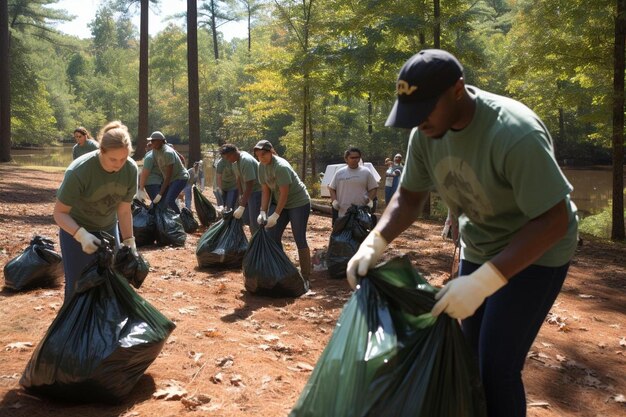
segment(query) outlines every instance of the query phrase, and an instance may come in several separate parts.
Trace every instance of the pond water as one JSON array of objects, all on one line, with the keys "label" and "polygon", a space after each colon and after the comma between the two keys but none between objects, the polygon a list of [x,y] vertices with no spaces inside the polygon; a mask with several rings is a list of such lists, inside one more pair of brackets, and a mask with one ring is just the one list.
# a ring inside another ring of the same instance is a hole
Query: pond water
[{"label": "pond water", "polygon": [[[578,207],[583,217],[592,214],[596,214],[608,206],[612,196],[612,174],[611,167],[602,167],[580,168],[563,168],[564,173],[574,187],[572,198]],[[72,160],[72,144],[66,144],[61,147],[54,147],[11,151],[12,158],[20,165],[67,166]],[[376,167],[382,175],[379,200],[384,202],[384,166]],[[187,152],[187,145],[175,145],[184,156]],[[208,176],[210,178],[210,165],[205,162]]]}]

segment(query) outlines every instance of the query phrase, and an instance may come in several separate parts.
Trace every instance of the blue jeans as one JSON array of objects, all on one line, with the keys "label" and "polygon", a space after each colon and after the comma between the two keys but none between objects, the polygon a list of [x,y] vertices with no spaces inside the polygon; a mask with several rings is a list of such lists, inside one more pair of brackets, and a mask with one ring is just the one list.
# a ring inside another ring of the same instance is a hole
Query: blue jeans
[{"label": "blue jeans", "polygon": [[184,179],[177,180],[171,181],[169,185],[166,190],[165,195],[162,196],[162,200],[158,204],[158,206],[171,208],[173,210],[177,213],[181,213],[176,203],[176,199],[186,185],[188,180]]},{"label": "blue jeans", "polygon": [[144,187],[147,193],[151,200],[153,200],[159,192],[161,187],[161,184],[153,184],[151,185],[147,185]]},{"label": "blue jeans", "polygon": [[187,184],[184,188],[185,203],[185,207],[190,210],[191,210],[192,198],[192,185],[194,184]]},{"label": "blue jeans", "polygon": [[[96,258],[96,254],[88,254],[83,252],[81,244],[61,228],[59,234],[59,239],[64,270],[65,278],[65,284],[64,303],[68,302],[73,295],[75,284],[81,276],[83,269],[88,265]],[[120,239],[117,224],[114,229],[107,232],[116,238],[116,246],[119,247]],[[92,233],[98,236],[96,232],[90,232]]]},{"label": "blue jeans", "polygon": [[257,220],[260,210],[262,195],[262,191],[257,191],[251,193],[249,197],[248,202],[243,215],[241,219],[248,219],[248,223],[252,236],[259,228],[259,224],[258,226]]},{"label": "blue jeans", "polygon": [[[306,238],[306,229],[311,209],[310,203],[305,204],[305,205],[289,209],[283,209],[274,227],[266,229],[270,237],[275,240],[278,244],[282,246],[282,236],[288,223],[291,223],[292,233],[298,250],[307,249],[308,245]],[[276,207],[272,205],[269,210],[268,215],[272,215]]]},{"label": "blue jeans", "polygon": [[224,198],[224,207],[230,209],[236,209],[238,206],[237,202],[238,194],[238,190],[239,189],[236,188],[228,190],[223,190]]},{"label": "blue jeans", "polygon": [[[462,321],[462,327],[465,337],[478,356],[479,369],[485,390],[489,417],[526,417],[526,407],[525,392],[521,375],[527,354],[549,311],[560,291],[569,267],[568,263],[559,267],[547,267],[531,265],[510,279],[508,284],[489,297],[474,315]],[[458,275],[468,275],[481,266],[462,259]]]}]

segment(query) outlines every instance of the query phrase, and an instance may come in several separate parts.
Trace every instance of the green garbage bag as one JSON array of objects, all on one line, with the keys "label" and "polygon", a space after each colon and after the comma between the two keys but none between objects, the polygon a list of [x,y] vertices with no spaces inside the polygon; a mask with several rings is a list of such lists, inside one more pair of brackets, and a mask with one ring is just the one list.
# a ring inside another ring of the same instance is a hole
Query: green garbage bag
[{"label": "green garbage bag", "polygon": [[152,362],[156,359],[175,325],[131,288],[126,279],[113,270],[113,239],[103,238],[103,246],[98,250],[96,259],[83,270],[72,297],[63,306],[33,353],[19,383],[30,392],[73,402],[119,402],[130,392]]},{"label": "green garbage bag", "polygon": [[407,257],[393,259],[370,271],[345,306],[330,340],[319,360],[296,405],[290,413],[290,417],[355,417],[370,416],[401,417],[483,417],[487,415],[484,396],[475,359],[464,339],[458,322],[444,314],[435,319],[430,314],[436,291],[413,268]]}]

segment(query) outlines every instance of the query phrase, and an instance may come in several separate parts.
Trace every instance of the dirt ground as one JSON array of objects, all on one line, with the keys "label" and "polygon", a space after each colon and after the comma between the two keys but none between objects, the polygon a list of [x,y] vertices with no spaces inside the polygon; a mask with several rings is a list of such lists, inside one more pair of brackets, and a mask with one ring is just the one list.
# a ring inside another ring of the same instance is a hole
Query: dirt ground
[{"label": "dirt ground", "polygon": [[[241,270],[206,270],[198,268],[194,250],[202,230],[188,236],[185,248],[144,246],[139,250],[150,263],[151,271],[138,293],[177,324],[161,353],[125,401],[118,405],[61,403],[27,394],[17,383],[28,360],[62,305],[63,287],[17,292],[0,291],[0,417],[102,416],[254,416],[271,417],[286,416],[294,404],[332,333],[336,321],[351,292],[347,282],[329,279],[321,264],[317,265],[311,279],[311,291],[299,299],[278,299],[255,296],[245,292]],[[529,355],[524,373],[529,416],[626,416],[626,245],[601,241],[583,236],[562,292],[542,328]],[[22,251],[36,233],[54,238],[58,250],[58,231],[52,217],[55,192],[62,179],[62,173],[31,170],[3,164],[0,168],[0,263],[4,264]],[[453,244],[440,238],[440,222],[419,221],[392,244],[386,255],[408,254],[416,267],[433,283],[439,285],[449,276],[453,254]],[[309,221],[308,236],[315,260],[326,249],[330,231],[330,217],[313,211]],[[286,243],[287,254],[294,260],[298,258],[294,243]],[[181,400],[168,388],[175,387],[186,394]],[[284,242],[293,242],[288,227]]]}]

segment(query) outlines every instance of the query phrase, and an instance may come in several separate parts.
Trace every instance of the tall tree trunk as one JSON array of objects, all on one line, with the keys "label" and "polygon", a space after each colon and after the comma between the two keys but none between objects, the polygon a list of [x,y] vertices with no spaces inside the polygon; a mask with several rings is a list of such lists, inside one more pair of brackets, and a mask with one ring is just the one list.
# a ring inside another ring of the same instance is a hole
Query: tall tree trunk
[{"label": "tall tree trunk", "polygon": [[8,162],[12,159],[10,150],[11,144],[11,120],[10,122],[11,109],[10,105],[11,101],[10,80],[10,44],[8,20],[8,0],[0,0],[0,162]]},{"label": "tall tree trunk", "polygon": [[440,47],[441,30],[440,7],[440,0],[433,0],[434,23],[433,32],[434,42],[433,44],[434,48],[439,49]]},{"label": "tall tree trunk", "polygon": [[626,35],[626,0],[617,0],[617,12],[615,22],[614,68],[613,97],[613,133],[612,137],[613,157],[613,190],[612,195],[613,199],[611,240],[625,240],[624,209],[624,182],[623,178],[624,172],[624,106],[625,102],[624,95],[625,57]]},{"label": "tall tree trunk", "polygon": [[371,92],[372,91],[368,92],[367,100],[368,108],[367,120],[368,130],[368,134],[370,137],[370,145],[371,143],[371,137],[373,132],[372,117],[372,110],[373,112],[372,103],[372,99]]},{"label": "tall tree trunk", "polygon": [[308,102],[308,111],[309,143],[309,150],[311,169],[311,177],[313,181],[316,177],[316,164],[315,157],[316,159],[315,150],[314,136],[313,127],[312,116],[311,103],[311,99]]},{"label": "tall tree trunk", "polygon": [[148,62],[149,56],[148,34],[149,30],[149,0],[141,0],[140,19],[140,38],[139,71],[139,87],[138,120],[137,144],[134,157],[137,160],[144,158],[149,126],[148,121],[149,64]]},{"label": "tall tree trunk", "polygon": [[219,59],[218,38],[217,30],[216,13],[216,7],[214,3],[214,0],[211,0],[211,11],[212,9],[211,18],[211,28],[213,41],[214,57],[216,61]]},{"label": "tall tree trunk", "polygon": [[188,71],[189,135],[189,148],[188,167],[192,167],[193,163],[201,159],[200,136],[199,97],[198,57],[197,24],[197,7],[196,0],[187,0],[187,51]]},{"label": "tall tree trunk", "polygon": [[251,11],[249,7],[248,9],[247,23],[248,43],[248,54],[252,53],[251,52]]},{"label": "tall tree trunk", "polygon": [[305,73],[305,82],[303,87],[302,126],[302,157],[301,178],[304,182],[306,178],[307,156],[307,126],[308,116],[307,112],[308,108],[307,104],[308,102],[308,85],[307,81],[308,77]]}]

